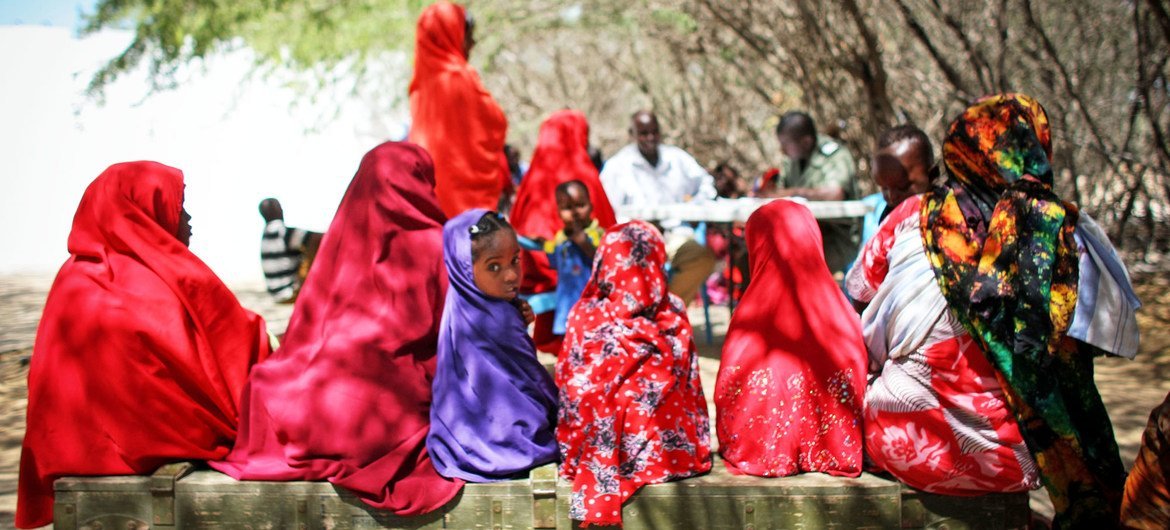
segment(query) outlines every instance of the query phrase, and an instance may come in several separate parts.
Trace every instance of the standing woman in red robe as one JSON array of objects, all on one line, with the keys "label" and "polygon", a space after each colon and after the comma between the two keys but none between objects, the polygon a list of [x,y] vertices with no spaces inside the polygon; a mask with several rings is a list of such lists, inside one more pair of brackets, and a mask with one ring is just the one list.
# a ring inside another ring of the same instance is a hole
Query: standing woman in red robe
[{"label": "standing woman in red robe", "polygon": [[183,207],[184,187],[182,171],[154,162],[131,162],[110,166],[84,191],[68,241],[69,258],[60,270],[49,293],[36,336],[28,383],[27,429],[22,449],[16,527],[33,528],[53,522],[53,480],[63,476],[145,474],[173,461],[223,458],[230,450],[237,433],[238,402],[252,365],[268,356],[270,348],[264,320],[244,308],[211,269],[187,249],[191,234],[190,217]]},{"label": "standing woman in red robe", "polygon": [[447,2],[437,2],[424,10],[417,24],[414,74],[409,90],[412,124],[408,140],[425,148],[432,156],[435,166],[436,193],[443,211],[449,219],[471,208],[496,209],[501,193],[510,177],[503,149],[507,131],[507,121],[501,109],[483,85],[477,72],[468,62],[469,53],[475,42],[473,35],[474,23],[464,7]]},{"label": "standing woman in red robe", "polygon": [[[511,223],[518,234],[552,240],[564,224],[560,216],[555,196],[555,188],[566,181],[579,180],[588,188],[594,217],[602,229],[607,230],[616,223],[614,211],[607,198],[598,176],[598,170],[589,157],[589,126],[584,113],[574,110],[562,110],[553,113],[542,123],[530,167],[519,188],[511,216]],[[529,300],[537,314],[534,338],[537,348],[543,351],[555,352],[559,350],[560,340],[552,331],[555,301],[551,300],[555,295],[557,275],[544,252],[529,250],[522,253],[524,275],[520,292],[525,295],[545,295],[549,300],[542,303],[539,298]]]}]

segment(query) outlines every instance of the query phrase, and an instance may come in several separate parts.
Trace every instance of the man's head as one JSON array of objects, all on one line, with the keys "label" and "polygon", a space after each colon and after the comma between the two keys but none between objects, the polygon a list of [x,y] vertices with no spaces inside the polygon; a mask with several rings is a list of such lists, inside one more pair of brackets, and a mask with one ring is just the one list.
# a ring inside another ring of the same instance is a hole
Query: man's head
[{"label": "man's head", "polygon": [[899,125],[883,132],[879,137],[876,145],[872,163],[874,180],[881,190],[890,210],[911,196],[928,191],[938,172],[929,138],[921,129],[912,125]]},{"label": "man's head", "polygon": [[580,227],[587,227],[592,221],[593,208],[588,189],[580,180],[572,180],[558,185],[554,192],[559,215],[566,226],[574,222]]},{"label": "man's head", "polygon": [[266,198],[259,203],[259,211],[266,222],[270,222],[274,220],[283,219],[283,213],[281,204],[276,198]]},{"label": "man's head", "polygon": [[776,129],[776,135],[785,156],[794,161],[805,161],[810,158],[817,144],[815,122],[808,114],[798,111],[791,111],[782,115]]},{"label": "man's head", "polygon": [[742,181],[738,171],[727,162],[722,162],[716,166],[712,174],[716,190],[720,197],[737,198],[743,195]]},{"label": "man's head", "polygon": [[634,113],[631,118],[630,134],[636,143],[641,154],[648,160],[657,161],[658,149],[661,139],[658,121],[654,113],[650,111],[641,110]]}]

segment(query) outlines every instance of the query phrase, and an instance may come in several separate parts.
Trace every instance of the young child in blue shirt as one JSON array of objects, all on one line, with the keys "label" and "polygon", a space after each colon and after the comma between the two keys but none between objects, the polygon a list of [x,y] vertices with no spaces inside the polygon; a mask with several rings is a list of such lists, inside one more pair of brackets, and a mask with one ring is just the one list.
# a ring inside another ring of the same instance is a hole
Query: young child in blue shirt
[{"label": "young child in blue shirt", "polygon": [[558,185],[554,194],[560,216],[565,226],[550,240],[536,240],[548,255],[550,264],[557,272],[556,303],[554,316],[553,333],[559,335],[565,334],[568,313],[580,297],[591,276],[593,257],[604,233],[593,215],[593,207],[588,189],[581,180],[571,180]]}]

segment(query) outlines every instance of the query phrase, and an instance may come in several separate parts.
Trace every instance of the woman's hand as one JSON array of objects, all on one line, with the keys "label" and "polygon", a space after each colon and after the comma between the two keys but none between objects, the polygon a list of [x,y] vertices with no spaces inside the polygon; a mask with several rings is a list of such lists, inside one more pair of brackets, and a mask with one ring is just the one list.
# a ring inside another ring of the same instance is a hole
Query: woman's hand
[{"label": "woman's hand", "polygon": [[535,319],[535,315],[529,303],[523,299],[518,297],[513,300],[512,304],[519,310],[526,326],[533,323]]}]

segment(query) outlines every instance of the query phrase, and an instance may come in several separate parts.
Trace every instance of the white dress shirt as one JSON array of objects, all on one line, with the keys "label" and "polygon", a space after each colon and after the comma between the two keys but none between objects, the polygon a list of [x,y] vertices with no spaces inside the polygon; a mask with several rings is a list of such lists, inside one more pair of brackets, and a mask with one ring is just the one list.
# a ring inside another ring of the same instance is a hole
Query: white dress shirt
[{"label": "white dress shirt", "polygon": [[[658,164],[652,167],[633,143],[624,147],[607,160],[600,174],[601,183],[611,204],[615,208],[619,223],[630,219],[622,213],[623,206],[634,205],[638,206],[707,201],[716,197],[713,177],[686,151],[674,146],[658,145]],[[665,228],[679,223],[662,222]]]}]

